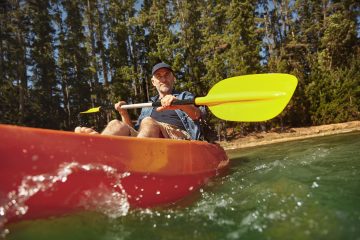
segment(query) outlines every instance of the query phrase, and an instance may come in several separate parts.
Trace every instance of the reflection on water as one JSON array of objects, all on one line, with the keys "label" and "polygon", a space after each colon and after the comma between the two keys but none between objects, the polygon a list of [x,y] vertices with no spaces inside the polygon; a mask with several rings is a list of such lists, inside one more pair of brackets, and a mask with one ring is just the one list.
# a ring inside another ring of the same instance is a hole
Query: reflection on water
[{"label": "reflection on water", "polygon": [[153,209],[140,209],[130,210],[127,215],[109,219],[105,213],[84,212],[51,219],[21,222],[10,225],[8,239],[176,239],[341,239],[360,239],[360,132],[341,135],[317,138],[253,148],[230,151],[231,164],[227,175],[216,178],[205,187],[187,199],[176,205]]}]

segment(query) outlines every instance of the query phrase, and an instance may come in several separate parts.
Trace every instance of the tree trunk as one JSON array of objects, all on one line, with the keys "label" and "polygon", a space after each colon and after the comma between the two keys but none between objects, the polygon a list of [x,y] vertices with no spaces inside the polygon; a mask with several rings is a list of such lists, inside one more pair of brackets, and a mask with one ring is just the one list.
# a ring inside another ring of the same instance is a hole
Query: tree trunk
[{"label": "tree trunk", "polygon": [[97,33],[98,31],[97,40],[97,45],[100,56],[102,68],[103,75],[104,81],[104,85],[106,88],[109,84],[109,81],[107,64],[106,55],[104,45],[104,38],[103,19],[103,14],[100,10],[100,8],[97,4],[98,20],[98,25],[97,23],[98,28]]},{"label": "tree trunk", "polygon": [[96,72],[92,71],[93,79],[90,84],[92,93],[97,93],[97,88],[99,84],[99,81],[97,73],[98,73],[97,63],[96,58],[97,60],[96,49],[95,39],[94,32],[94,23],[92,11],[93,13],[92,4],[90,3],[94,1],[87,0],[87,11],[89,27],[89,31],[91,47],[91,54],[92,54],[90,63],[95,71]]}]

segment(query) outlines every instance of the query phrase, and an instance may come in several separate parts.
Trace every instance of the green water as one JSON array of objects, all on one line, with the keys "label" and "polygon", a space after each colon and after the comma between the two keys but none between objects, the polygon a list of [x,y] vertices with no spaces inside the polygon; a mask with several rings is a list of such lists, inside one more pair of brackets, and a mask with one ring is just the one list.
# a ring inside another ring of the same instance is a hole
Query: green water
[{"label": "green water", "polygon": [[25,221],[8,226],[9,232],[6,239],[165,239],[360,239],[360,132],[298,141],[253,148],[230,151],[231,164],[228,173],[215,179],[197,193],[175,206],[148,210],[131,210],[126,216],[115,219],[111,219],[100,213],[86,212],[45,220]]}]

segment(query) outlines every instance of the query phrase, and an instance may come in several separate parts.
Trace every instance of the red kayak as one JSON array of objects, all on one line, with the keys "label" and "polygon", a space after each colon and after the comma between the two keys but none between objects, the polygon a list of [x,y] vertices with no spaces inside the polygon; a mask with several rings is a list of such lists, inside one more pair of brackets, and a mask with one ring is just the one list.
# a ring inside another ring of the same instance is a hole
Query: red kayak
[{"label": "red kayak", "polygon": [[126,212],[129,207],[149,207],[173,203],[185,197],[201,187],[212,177],[216,175],[228,165],[228,158],[224,150],[217,145],[204,142],[163,139],[140,139],[136,138],[79,134],[69,132],[4,125],[0,125],[0,214],[3,218],[3,222],[18,219],[27,219],[57,215],[83,209],[104,211],[115,216]]}]

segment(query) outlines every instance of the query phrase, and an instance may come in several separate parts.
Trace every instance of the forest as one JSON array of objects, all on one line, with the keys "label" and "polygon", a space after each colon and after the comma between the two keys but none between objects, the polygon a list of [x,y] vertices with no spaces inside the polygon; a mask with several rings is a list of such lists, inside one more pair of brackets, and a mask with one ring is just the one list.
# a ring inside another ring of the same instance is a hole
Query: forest
[{"label": "forest", "polygon": [[[79,124],[78,113],[95,106],[112,105],[121,99],[131,103],[147,102],[155,93],[151,81],[151,67],[160,61],[171,64],[176,74],[178,90],[187,90],[198,96],[205,96],[212,86],[223,79],[240,75],[264,73],[288,73],[297,76],[299,83],[292,99],[281,115],[271,120],[264,122],[247,123],[223,121],[209,114],[209,124],[218,129],[232,129],[238,133],[245,134],[255,131],[336,123],[360,119],[360,2],[356,0],[227,0],[137,0],[0,0],[0,123],[53,129],[72,130]],[[88,117],[86,122],[99,129],[111,118],[116,117],[115,112],[107,111]],[[140,110],[131,110],[131,115],[135,120]]]}]

